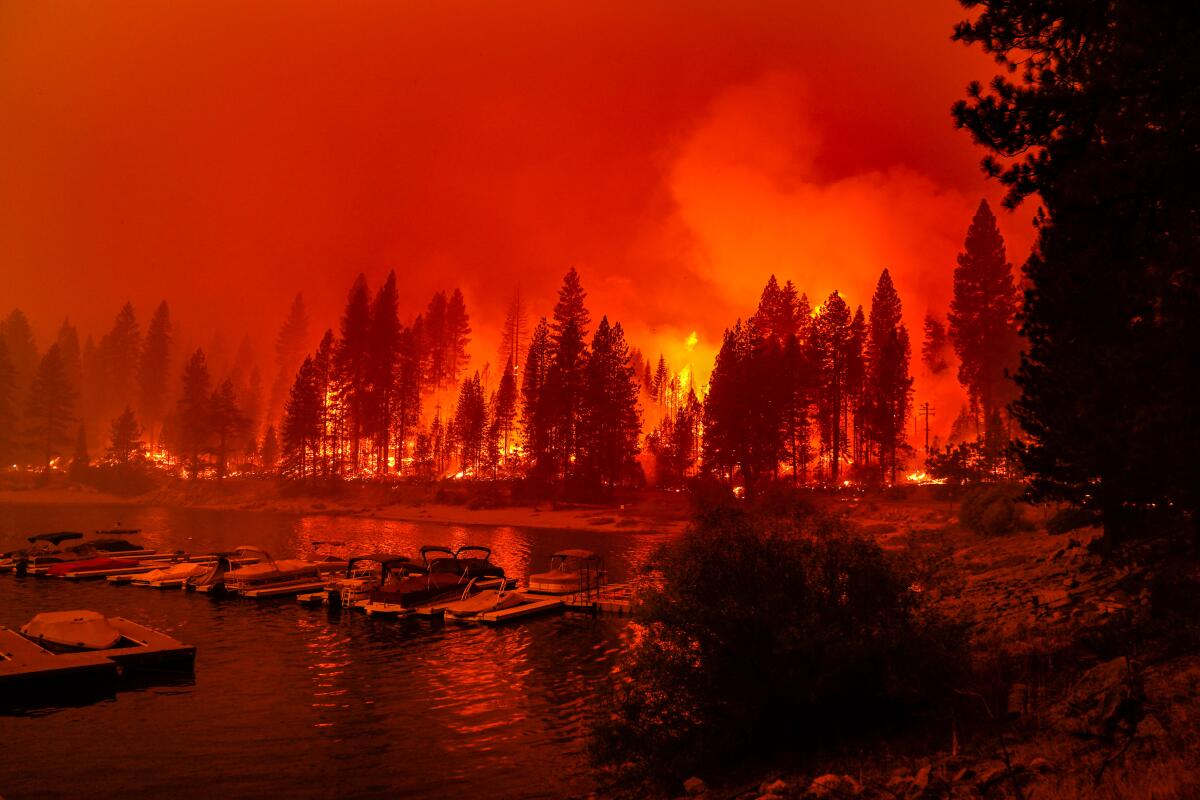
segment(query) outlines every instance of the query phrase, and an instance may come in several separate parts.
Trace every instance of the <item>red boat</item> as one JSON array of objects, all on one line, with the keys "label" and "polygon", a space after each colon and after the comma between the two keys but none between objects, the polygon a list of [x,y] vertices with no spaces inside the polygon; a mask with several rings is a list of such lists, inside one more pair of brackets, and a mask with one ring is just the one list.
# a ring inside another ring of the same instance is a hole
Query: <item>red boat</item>
[{"label": "red boat", "polygon": [[119,559],[106,557],[98,557],[88,559],[56,564],[49,568],[46,573],[53,577],[63,577],[70,573],[98,572],[139,566],[139,560],[130,558],[123,558]]}]

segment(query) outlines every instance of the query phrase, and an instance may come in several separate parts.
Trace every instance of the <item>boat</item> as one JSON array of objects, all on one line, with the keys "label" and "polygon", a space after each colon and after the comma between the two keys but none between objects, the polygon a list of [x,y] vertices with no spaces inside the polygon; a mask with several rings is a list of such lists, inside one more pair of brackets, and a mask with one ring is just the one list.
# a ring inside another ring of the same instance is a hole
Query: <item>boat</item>
[{"label": "boat", "polygon": [[111,625],[106,617],[98,612],[83,610],[47,612],[38,614],[29,622],[20,628],[20,633],[27,638],[44,646],[49,645],[51,649],[71,651],[88,650],[104,650],[114,646],[121,640],[121,633]]},{"label": "boat", "polygon": [[[211,568],[211,560],[204,561],[186,561],[176,563],[131,576],[130,584],[141,586],[150,586],[156,588],[176,588],[180,586],[190,577],[205,573]],[[112,581],[123,576],[112,576],[108,579]]]},{"label": "boat", "polygon": [[33,535],[26,539],[32,546],[11,551],[0,555],[0,572],[16,571],[23,574],[31,561],[62,553],[60,547],[63,542],[84,538],[84,533],[63,531]]},{"label": "boat", "polygon": [[326,583],[319,591],[298,595],[298,602],[305,605],[325,605],[338,608],[348,608],[357,607],[368,600],[371,591],[378,588],[389,579],[399,579],[412,574],[423,574],[426,568],[411,557],[393,554],[362,554],[348,559],[344,575]]},{"label": "boat", "polygon": [[181,588],[187,591],[195,591],[203,593],[223,593],[225,589],[225,577],[228,572],[244,564],[256,562],[257,548],[238,548],[233,551],[217,553],[216,561],[208,563],[206,570],[197,573],[190,576],[182,583]]},{"label": "boat", "polygon": [[114,558],[102,555],[88,558],[62,562],[53,564],[47,567],[44,572],[47,576],[60,578],[90,576],[100,577],[121,572],[147,571],[154,568],[154,562],[144,563],[134,558]]},{"label": "boat", "polygon": [[257,554],[258,562],[251,564],[240,564],[224,573],[224,587],[226,592],[232,592],[255,598],[312,592],[323,587],[327,573],[345,568],[346,561],[330,557],[315,562],[298,559],[275,559],[263,549],[244,546],[237,549],[239,553]]},{"label": "boat", "polygon": [[[428,545],[422,547],[420,553],[425,568],[424,572],[386,581],[377,589],[371,591],[367,601],[362,607],[370,614],[407,614],[420,607],[432,607],[442,603],[461,599],[464,590],[476,579],[478,588],[493,588],[510,583],[501,567],[490,562],[490,549],[479,546],[464,546],[455,551],[445,547]],[[467,557],[459,557],[463,553],[468,553]]]},{"label": "boat", "polygon": [[528,592],[552,595],[560,595],[589,592],[598,589],[605,581],[606,575],[602,558],[594,552],[581,549],[567,549],[554,553],[551,557],[551,569],[546,572],[530,575],[528,581]]},{"label": "boat", "polygon": [[511,589],[505,584],[492,588],[475,590],[478,579],[472,579],[464,590],[460,599],[446,604],[441,607],[446,616],[456,619],[470,619],[484,613],[499,611],[523,604],[526,600],[524,594]]}]

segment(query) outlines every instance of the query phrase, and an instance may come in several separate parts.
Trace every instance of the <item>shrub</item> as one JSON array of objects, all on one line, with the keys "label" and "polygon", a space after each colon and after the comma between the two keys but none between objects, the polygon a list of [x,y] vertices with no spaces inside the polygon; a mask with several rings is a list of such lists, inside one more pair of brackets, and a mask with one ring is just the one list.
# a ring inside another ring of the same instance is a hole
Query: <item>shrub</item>
[{"label": "shrub", "polygon": [[1058,535],[1082,528],[1098,525],[1100,520],[1095,512],[1080,508],[1068,507],[1059,511],[1046,522],[1046,529],[1048,533]]},{"label": "shrub", "polygon": [[618,663],[609,717],[595,728],[591,754],[619,778],[679,778],[711,760],[761,752],[779,744],[801,745],[804,734],[820,738],[898,718],[933,695],[941,696],[961,658],[962,638],[957,628],[920,618],[908,577],[894,567],[876,544],[847,534],[843,520],[799,507],[800,515],[777,516],[731,504],[707,509],[682,540],[660,553],[661,582],[641,595],[628,646]]},{"label": "shrub", "polygon": [[1033,526],[1024,518],[1021,499],[1023,492],[1021,487],[1008,484],[986,484],[972,488],[966,493],[961,503],[959,518],[961,524],[967,529],[984,536],[1001,536],[1020,530],[1029,530]]}]

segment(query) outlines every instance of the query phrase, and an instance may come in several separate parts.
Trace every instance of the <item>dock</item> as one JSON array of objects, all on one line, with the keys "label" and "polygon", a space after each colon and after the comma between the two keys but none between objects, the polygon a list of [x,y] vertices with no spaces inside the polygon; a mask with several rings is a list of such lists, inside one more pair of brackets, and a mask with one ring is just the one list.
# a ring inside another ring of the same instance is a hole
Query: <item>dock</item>
[{"label": "dock", "polygon": [[53,681],[67,680],[75,684],[83,682],[104,683],[115,682],[125,670],[152,667],[191,669],[194,663],[196,647],[182,643],[167,635],[121,617],[112,617],[107,621],[123,635],[119,645],[106,650],[56,653],[22,636],[15,631],[0,625],[0,695],[8,697],[21,690]]},{"label": "dock", "polygon": [[626,615],[631,613],[633,602],[633,586],[629,583],[611,583],[587,592],[573,593],[562,598],[564,605],[570,609]]}]

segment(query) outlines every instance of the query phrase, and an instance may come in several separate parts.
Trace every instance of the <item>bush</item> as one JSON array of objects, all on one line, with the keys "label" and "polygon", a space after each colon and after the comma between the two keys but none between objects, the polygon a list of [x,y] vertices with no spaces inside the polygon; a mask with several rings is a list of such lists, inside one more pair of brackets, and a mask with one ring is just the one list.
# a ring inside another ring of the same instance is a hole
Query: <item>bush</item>
[{"label": "bush", "polygon": [[1046,522],[1046,529],[1048,533],[1056,535],[1064,534],[1075,530],[1100,524],[1099,517],[1095,512],[1080,508],[1068,507],[1059,511]]},{"label": "bush", "polygon": [[[684,538],[659,554],[662,582],[640,595],[636,619],[629,629],[630,643],[619,661],[609,717],[594,729],[592,756],[620,779],[679,779],[714,759],[729,759],[781,745],[803,746],[806,735],[820,740],[901,717],[932,696],[942,696],[961,658],[962,639],[959,629],[920,618],[908,577],[894,567],[876,544],[847,534],[844,521],[795,504],[785,517],[732,504],[707,509]],[[790,506],[773,497],[769,507]]]},{"label": "bush", "polygon": [[1022,487],[1005,484],[985,484],[973,488],[965,494],[960,507],[959,520],[964,528],[984,536],[1001,536],[1020,530],[1029,530],[1033,527],[1023,516]]}]

